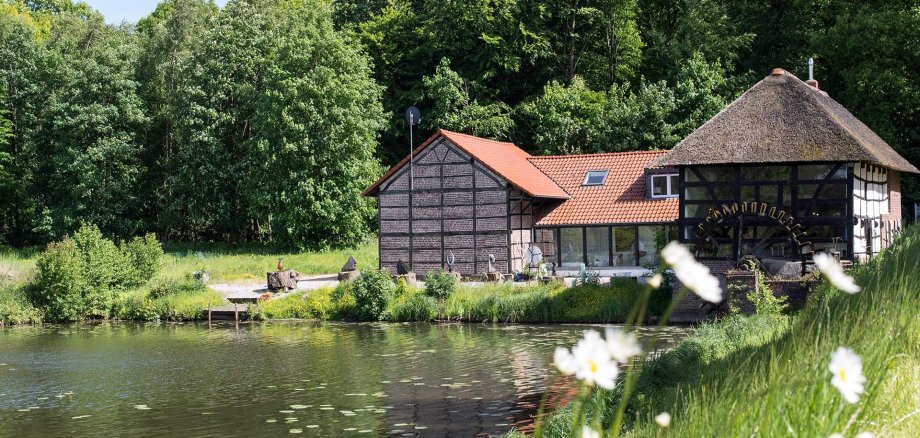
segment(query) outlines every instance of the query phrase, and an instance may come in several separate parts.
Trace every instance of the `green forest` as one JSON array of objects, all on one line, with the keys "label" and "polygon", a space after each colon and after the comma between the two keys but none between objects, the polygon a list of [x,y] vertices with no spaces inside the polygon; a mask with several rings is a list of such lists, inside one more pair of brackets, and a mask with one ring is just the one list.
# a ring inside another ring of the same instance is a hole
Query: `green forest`
[{"label": "green forest", "polygon": [[[819,85],[913,163],[920,166],[920,8],[915,1],[801,0],[546,0],[230,0],[223,9],[206,0],[165,0],[140,22],[112,25],[85,4],[64,0],[0,0],[0,245],[24,247],[58,240],[89,222],[116,239],[153,231],[162,241],[260,243],[322,249],[354,246],[374,230],[374,201],[360,196],[363,189],[409,151],[408,127],[402,116],[407,105],[418,105],[423,117],[415,145],[439,127],[517,143],[534,154],[584,153],[670,148],[777,66],[806,78],[808,57],[814,57]],[[908,177],[902,187],[905,205],[920,201],[920,182]]]}]

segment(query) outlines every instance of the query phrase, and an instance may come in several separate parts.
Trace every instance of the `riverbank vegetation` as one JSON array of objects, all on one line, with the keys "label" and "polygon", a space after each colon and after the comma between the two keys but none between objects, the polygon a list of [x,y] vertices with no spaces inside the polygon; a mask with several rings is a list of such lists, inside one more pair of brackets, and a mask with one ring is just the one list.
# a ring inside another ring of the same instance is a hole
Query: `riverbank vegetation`
[{"label": "riverbank vegetation", "polygon": [[[623,322],[642,289],[633,279],[614,279],[610,284],[567,287],[560,283],[521,285],[502,283],[469,285],[460,283],[446,288],[439,278],[437,292],[429,288],[417,288],[401,282],[394,283],[388,276],[366,271],[359,279],[341,284],[337,287],[291,294],[283,298],[261,303],[251,311],[256,317],[266,319],[289,318],[303,318],[395,321],[399,322],[440,320],[500,323],[551,323],[584,322],[610,323]],[[660,292],[655,298],[657,313],[653,309],[652,314],[657,315],[665,308],[670,297],[670,292]]]},{"label": "riverbank vegetation", "polygon": [[[750,317],[733,315],[712,324],[703,324],[675,348],[643,367],[633,395],[628,401],[624,433],[628,436],[779,436],[793,433],[805,436],[828,436],[837,432],[849,437],[866,430],[880,436],[915,436],[920,430],[920,400],[912,389],[920,385],[920,323],[916,316],[920,309],[920,278],[915,274],[920,267],[920,227],[909,228],[896,245],[851,272],[863,290],[851,296],[825,283],[812,295],[806,308],[792,316],[758,315]],[[828,366],[831,352],[842,346],[854,350],[861,358],[866,381],[864,394],[857,404],[847,404],[831,384]],[[553,412],[542,424],[542,437],[572,437],[572,407]],[[612,391],[596,391],[594,399],[616,407],[622,393],[620,384]],[[672,419],[666,429],[659,426],[654,418],[662,412],[669,412]],[[609,424],[612,412],[604,411],[604,425]]]}]

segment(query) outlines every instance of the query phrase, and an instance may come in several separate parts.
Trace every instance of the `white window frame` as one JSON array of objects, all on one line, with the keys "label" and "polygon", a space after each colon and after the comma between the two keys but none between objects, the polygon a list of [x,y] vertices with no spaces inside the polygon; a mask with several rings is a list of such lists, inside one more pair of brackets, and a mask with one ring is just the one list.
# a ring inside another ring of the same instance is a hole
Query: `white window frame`
[{"label": "white window frame", "polygon": [[[582,184],[584,186],[601,186],[605,185],[609,172],[608,170],[591,170],[585,173],[585,177]],[[589,184],[588,181],[592,174],[598,174],[603,173],[603,178],[601,182],[596,184]]]},{"label": "white window frame", "polygon": [[[675,181],[680,177],[677,173],[664,173],[660,174],[651,174],[649,181],[651,198],[657,199],[666,198],[674,198],[679,196],[678,187],[672,187],[672,176]],[[666,193],[662,195],[656,195],[654,192],[654,178],[665,178],[665,183]]]}]

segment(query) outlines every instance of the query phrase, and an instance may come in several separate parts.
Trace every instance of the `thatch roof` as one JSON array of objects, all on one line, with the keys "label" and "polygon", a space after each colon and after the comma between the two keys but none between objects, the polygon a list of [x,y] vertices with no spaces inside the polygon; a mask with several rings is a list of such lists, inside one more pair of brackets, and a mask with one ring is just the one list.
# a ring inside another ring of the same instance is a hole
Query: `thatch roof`
[{"label": "thatch roof", "polygon": [[841,105],[822,92],[781,69],[775,69],[772,74],[755,85],[683,140],[668,153],[653,162],[651,166],[668,166],[775,162],[866,161],[904,172],[920,173],[918,169],[897,153],[882,139]]}]

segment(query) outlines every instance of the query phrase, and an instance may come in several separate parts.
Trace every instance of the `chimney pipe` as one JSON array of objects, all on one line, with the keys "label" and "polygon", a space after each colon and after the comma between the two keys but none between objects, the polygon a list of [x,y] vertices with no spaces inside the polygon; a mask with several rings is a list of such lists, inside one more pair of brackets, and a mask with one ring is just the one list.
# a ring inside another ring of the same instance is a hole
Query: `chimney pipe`
[{"label": "chimney pipe", "polygon": [[817,90],[819,90],[819,86],[818,81],[814,79],[814,60],[810,57],[808,60],[808,75],[809,79],[805,83],[811,86]]}]

